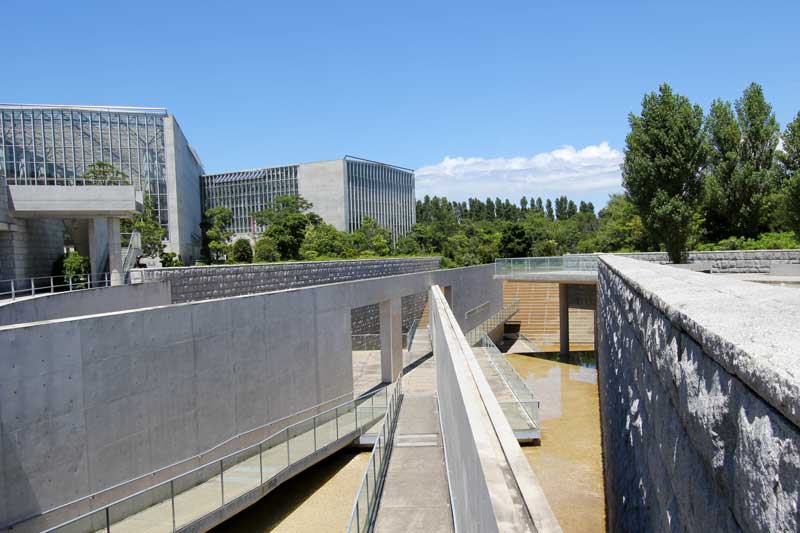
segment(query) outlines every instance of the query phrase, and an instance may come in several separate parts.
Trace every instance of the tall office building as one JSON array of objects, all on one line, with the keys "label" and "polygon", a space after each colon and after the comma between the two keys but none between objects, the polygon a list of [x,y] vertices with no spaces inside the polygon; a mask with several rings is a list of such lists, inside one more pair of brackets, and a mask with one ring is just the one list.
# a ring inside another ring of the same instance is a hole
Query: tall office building
[{"label": "tall office building", "polygon": [[79,186],[84,184],[83,175],[91,164],[101,161],[109,163],[125,174],[136,189],[142,191],[152,199],[160,221],[166,232],[165,243],[169,251],[180,253],[188,262],[197,257],[201,245],[199,177],[203,172],[202,163],[187,141],[174,117],[166,109],[153,108],[1,104],[0,109],[0,177],[5,177],[8,185]]},{"label": "tall office building", "polygon": [[365,218],[370,217],[391,231],[395,239],[409,231],[415,220],[414,172],[409,169],[363,159],[347,156],[342,159],[207,175],[202,176],[201,190],[203,210],[219,206],[229,207],[233,214],[233,233],[255,235],[264,230],[255,223],[253,214],[270,206],[275,196],[298,194],[313,203],[313,211],[339,230],[352,232],[359,228]]}]

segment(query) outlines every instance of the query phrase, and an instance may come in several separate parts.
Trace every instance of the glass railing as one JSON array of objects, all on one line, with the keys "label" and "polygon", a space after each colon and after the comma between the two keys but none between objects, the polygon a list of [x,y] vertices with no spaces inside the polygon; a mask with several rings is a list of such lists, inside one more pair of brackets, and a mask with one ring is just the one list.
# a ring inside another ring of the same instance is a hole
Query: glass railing
[{"label": "glass railing", "polygon": [[255,444],[81,516],[47,531],[63,533],[85,533],[101,531],[172,531],[187,527],[269,483],[288,468],[344,437],[352,438],[381,422],[388,408],[396,409],[397,400],[395,391],[390,397],[386,387],[370,395],[352,400],[293,424]]},{"label": "glass railing", "polygon": [[394,385],[393,390],[385,410],[385,415],[377,431],[377,437],[368,461],[361,483],[357,492],[347,528],[347,532],[360,533],[370,531],[374,522],[377,511],[377,506],[382,489],[393,445],[393,439],[397,423],[397,417],[402,399],[402,372]]},{"label": "glass railing", "polygon": [[564,271],[597,272],[597,255],[585,255],[577,254],[573,255],[546,257],[538,257],[516,258],[496,259],[495,264],[495,275],[502,276],[507,276],[532,273],[540,273]]},{"label": "glass railing", "polygon": [[516,401],[500,403],[513,429],[529,429],[530,425],[538,429],[540,420],[539,409],[539,401],[530,390],[525,382],[490,338],[485,333],[474,346],[482,348],[487,352],[489,360],[493,367],[511,392]]},{"label": "glass railing", "polygon": [[471,345],[475,345],[475,343],[480,341],[481,337],[486,333],[491,331],[506,321],[519,311],[520,307],[520,300],[516,298],[504,301],[503,306],[500,310],[478,326],[467,332],[464,336]]}]

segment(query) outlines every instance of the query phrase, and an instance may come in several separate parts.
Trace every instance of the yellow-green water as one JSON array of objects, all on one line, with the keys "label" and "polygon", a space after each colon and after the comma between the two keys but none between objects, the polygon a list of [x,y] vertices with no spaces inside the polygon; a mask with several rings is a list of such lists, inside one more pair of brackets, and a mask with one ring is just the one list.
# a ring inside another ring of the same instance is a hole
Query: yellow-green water
[{"label": "yellow-green water", "polygon": [[556,516],[565,532],[597,532],[605,530],[605,508],[597,374],[595,369],[524,355],[508,355],[508,359],[523,379],[531,384],[541,403],[541,423],[542,433],[541,446],[525,446],[523,450],[543,489]]},{"label": "yellow-green water", "polygon": [[264,532],[268,531],[285,532],[340,532],[346,529],[355,496],[369,457],[369,451],[347,450],[335,454],[282,484],[254,505],[214,529],[214,533],[241,532]]}]

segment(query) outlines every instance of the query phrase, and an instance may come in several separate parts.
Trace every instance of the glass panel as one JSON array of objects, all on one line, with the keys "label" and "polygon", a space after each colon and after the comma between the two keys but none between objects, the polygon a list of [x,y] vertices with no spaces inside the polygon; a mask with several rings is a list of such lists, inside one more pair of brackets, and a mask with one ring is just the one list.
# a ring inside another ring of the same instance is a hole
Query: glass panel
[{"label": "glass panel", "polygon": [[355,431],[356,427],[355,412],[355,407],[354,409],[355,402],[351,402],[344,406],[338,408],[339,418],[339,435],[340,437],[348,433]]},{"label": "glass panel", "polygon": [[289,428],[289,445],[290,463],[294,463],[306,457],[315,451],[314,434],[314,424],[313,420],[307,420]]},{"label": "glass panel", "polygon": [[113,531],[119,531],[168,530],[172,528],[172,512],[171,491],[169,483],[165,483],[152,488],[111,506],[109,510],[109,518]]},{"label": "glass panel", "polygon": [[222,497],[219,466],[218,462],[206,466],[174,480],[175,500],[175,515],[176,529],[185,526],[219,508],[222,503]]},{"label": "glass panel", "polygon": [[55,531],[59,533],[92,533],[106,530],[106,516],[105,509],[100,509],[75,521],[58,528]]},{"label": "glass panel", "polygon": [[316,433],[317,449],[318,449],[336,441],[337,439],[337,413],[335,409],[317,416],[316,427]]},{"label": "glass panel", "polygon": [[288,466],[287,437],[287,432],[284,431],[272,437],[262,445],[262,462],[264,483],[266,482]]},{"label": "glass panel", "polygon": [[224,472],[223,477],[225,502],[227,503],[232,501],[236,498],[260,486],[261,475],[258,446],[254,446],[249,449],[239,453],[233,457],[223,460],[223,468]]}]

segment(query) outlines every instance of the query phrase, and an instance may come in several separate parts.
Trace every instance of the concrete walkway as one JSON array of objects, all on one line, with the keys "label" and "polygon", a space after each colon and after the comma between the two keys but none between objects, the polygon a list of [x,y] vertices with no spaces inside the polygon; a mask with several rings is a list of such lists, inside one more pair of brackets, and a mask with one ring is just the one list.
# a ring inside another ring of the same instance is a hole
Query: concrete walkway
[{"label": "concrete walkway", "polygon": [[432,531],[442,532],[453,531],[452,516],[436,394],[436,380],[435,365],[426,328],[417,331],[412,351],[404,356],[405,374],[403,378],[404,395],[400,410],[394,445],[377,514],[376,532]]}]

